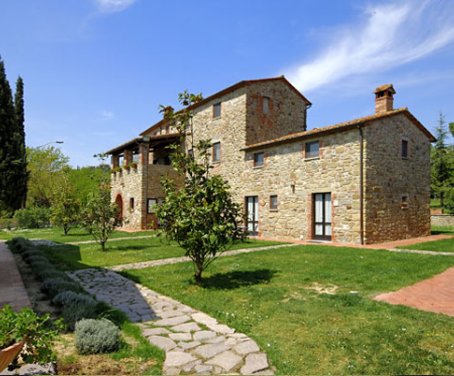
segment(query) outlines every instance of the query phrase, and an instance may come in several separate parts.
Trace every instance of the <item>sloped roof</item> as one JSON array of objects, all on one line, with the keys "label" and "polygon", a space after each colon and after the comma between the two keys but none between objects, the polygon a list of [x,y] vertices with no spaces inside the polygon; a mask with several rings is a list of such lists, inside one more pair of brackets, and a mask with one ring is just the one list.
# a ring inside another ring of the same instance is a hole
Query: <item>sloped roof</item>
[{"label": "sloped roof", "polygon": [[341,132],[355,128],[360,125],[369,125],[372,121],[394,116],[400,114],[404,114],[408,119],[426,135],[431,142],[436,141],[435,137],[411,114],[407,108],[399,108],[385,113],[377,114],[355,119],[350,121],[339,123],[333,125],[320,128],[316,128],[306,131],[291,134],[271,140],[249,145],[241,150],[246,151],[250,151],[292,142],[300,141],[318,136]]},{"label": "sloped roof", "polygon": [[135,147],[142,143],[146,142],[150,144],[150,146],[156,145],[164,141],[175,140],[179,138],[181,134],[175,133],[159,135],[147,138],[145,137],[138,137],[126,142],[107,151],[103,154],[116,154],[121,153],[125,150],[130,148]]},{"label": "sloped roof", "polygon": [[[218,92],[215,93],[192,106],[188,108],[193,110],[215,99],[223,96],[232,92],[248,85],[252,85],[258,83],[273,81],[281,81],[285,83],[290,89],[300,96],[302,100],[307,104],[305,105],[311,105],[311,102],[297,89],[283,76],[278,76],[280,77],[264,78],[265,79],[245,80],[241,81]],[[157,128],[162,125],[166,124],[166,119],[162,119],[145,130],[139,135],[143,136]]]}]

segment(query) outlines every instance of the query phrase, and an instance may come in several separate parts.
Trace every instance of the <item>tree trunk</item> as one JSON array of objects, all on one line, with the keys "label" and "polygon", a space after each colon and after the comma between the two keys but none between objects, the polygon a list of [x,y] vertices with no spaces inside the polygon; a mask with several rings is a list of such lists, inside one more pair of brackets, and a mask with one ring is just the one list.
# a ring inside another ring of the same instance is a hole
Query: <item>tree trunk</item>
[{"label": "tree trunk", "polygon": [[67,235],[69,231],[69,227],[65,225],[63,227],[65,237]]},{"label": "tree trunk", "polygon": [[106,242],[105,241],[101,241],[100,243],[101,245],[102,251],[105,251],[105,246]]},{"label": "tree trunk", "polygon": [[202,277],[203,269],[199,268],[199,266],[198,265],[194,275],[195,280],[196,284],[200,285],[202,281]]}]

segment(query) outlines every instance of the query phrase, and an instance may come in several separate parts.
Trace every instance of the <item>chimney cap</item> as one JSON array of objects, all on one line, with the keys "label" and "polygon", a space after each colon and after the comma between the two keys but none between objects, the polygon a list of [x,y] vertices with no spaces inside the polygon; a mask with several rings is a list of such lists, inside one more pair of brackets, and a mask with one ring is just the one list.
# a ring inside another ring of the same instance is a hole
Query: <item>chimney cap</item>
[{"label": "chimney cap", "polygon": [[390,91],[392,94],[396,94],[396,92],[393,86],[393,84],[385,84],[376,88],[374,92],[376,94],[382,92]]}]

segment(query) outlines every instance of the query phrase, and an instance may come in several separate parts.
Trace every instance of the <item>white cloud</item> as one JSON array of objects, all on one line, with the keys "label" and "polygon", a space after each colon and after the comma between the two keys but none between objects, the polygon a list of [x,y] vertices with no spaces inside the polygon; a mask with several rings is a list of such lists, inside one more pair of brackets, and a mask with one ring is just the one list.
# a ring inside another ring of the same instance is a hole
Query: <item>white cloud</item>
[{"label": "white cloud", "polygon": [[100,11],[106,13],[110,13],[122,11],[134,4],[137,0],[95,0],[96,3]]},{"label": "white cloud", "polygon": [[99,115],[101,120],[105,121],[112,120],[114,117],[114,113],[111,111],[104,110],[99,113]]},{"label": "white cloud", "polygon": [[313,60],[288,69],[284,74],[294,83],[297,88],[306,92],[337,82],[360,75],[383,72],[399,66],[422,58],[454,42],[454,2],[431,0],[419,2],[409,0],[368,7],[363,14],[363,20],[360,25],[347,25],[332,31],[333,38],[322,49],[319,55]]}]

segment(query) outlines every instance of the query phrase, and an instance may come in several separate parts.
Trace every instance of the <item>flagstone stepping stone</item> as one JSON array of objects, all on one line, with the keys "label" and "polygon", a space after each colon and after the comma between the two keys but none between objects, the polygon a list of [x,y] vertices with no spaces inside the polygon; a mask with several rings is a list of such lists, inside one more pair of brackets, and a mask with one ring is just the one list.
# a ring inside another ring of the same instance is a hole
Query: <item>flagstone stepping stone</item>
[{"label": "flagstone stepping stone", "polygon": [[166,337],[160,336],[150,336],[149,338],[148,336],[148,341],[152,344],[166,351],[170,350],[176,347],[177,346],[175,342],[171,339]]},{"label": "flagstone stepping stone", "polygon": [[201,341],[211,339],[217,336],[217,335],[215,332],[206,330],[202,330],[197,332],[193,334],[194,340]]},{"label": "flagstone stepping stone", "polygon": [[161,295],[114,272],[101,269],[85,269],[74,272],[69,272],[70,277],[76,280],[91,294],[124,312],[132,320],[138,322],[143,334],[151,344],[165,351],[166,355],[162,371],[164,375],[198,375],[215,374],[274,375],[274,368],[270,367],[265,353],[261,351],[256,342],[243,333],[236,333],[234,329],[220,323],[214,318],[168,297]]},{"label": "flagstone stepping stone", "polygon": [[246,357],[245,365],[241,368],[240,372],[243,374],[248,375],[267,369],[269,367],[266,355],[263,353],[253,353],[255,354],[251,354]]},{"label": "flagstone stepping stone", "polygon": [[226,351],[214,357],[206,362],[206,364],[218,366],[222,367],[227,372],[231,370],[235,367],[240,364],[243,358],[240,356],[231,351]]}]

